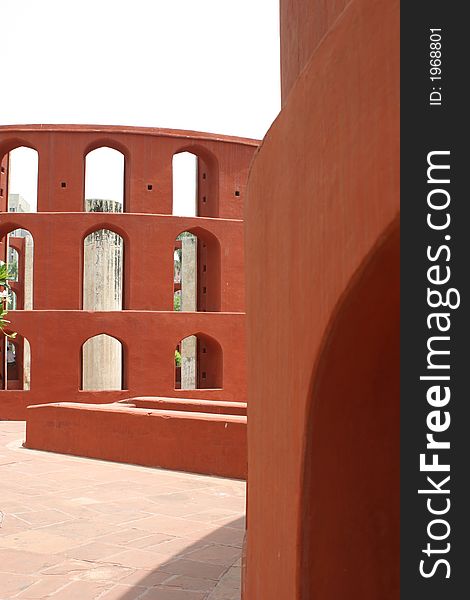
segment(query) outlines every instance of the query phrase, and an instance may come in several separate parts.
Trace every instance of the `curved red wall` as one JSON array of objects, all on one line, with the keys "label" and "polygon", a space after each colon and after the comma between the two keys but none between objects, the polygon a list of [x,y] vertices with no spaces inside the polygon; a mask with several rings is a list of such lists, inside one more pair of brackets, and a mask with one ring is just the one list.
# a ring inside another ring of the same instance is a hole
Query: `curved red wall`
[{"label": "curved red wall", "polygon": [[[37,149],[38,157],[38,213],[0,213],[0,242],[12,229],[28,229],[34,238],[34,311],[11,311],[12,328],[28,339],[31,347],[31,390],[0,390],[0,418],[24,419],[26,405],[65,401],[106,403],[132,396],[153,395],[183,397],[189,392],[175,389],[174,351],[181,338],[198,333],[212,344],[216,341],[222,350],[214,364],[216,384],[223,379],[223,388],[190,390],[190,397],[242,402],[246,400],[244,264],[243,241],[243,207],[248,168],[259,141],[203,133],[131,127],[29,125],[0,127],[0,159],[2,167],[8,167],[3,157],[15,147],[25,146]],[[90,232],[102,228],[112,229],[124,238],[124,311],[90,312],[81,310],[82,294],[83,240]],[[85,160],[87,152],[102,146],[118,149],[125,157],[124,213],[83,212]],[[207,305],[201,302],[200,313],[173,312],[175,238],[182,232],[190,230],[207,242],[207,253],[216,253],[200,281],[208,291]],[[119,391],[80,391],[80,353],[82,344],[90,337],[103,332],[122,341],[125,359],[124,378],[127,390]],[[190,151],[200,157],[198,200],[200,217],[172,217],[172,156],[180,151]],[[6,195],[6,173],[2,173],[2,188]]]},{"label": "curved red wall", "polygon": [[[249,600],[320,600],[397,598],[397,547],[398,383],[396,346],[398,333],[398,283],[397,222],[399,211],[399,3],[395,0],[283,1],[281,13],[284,108],[267,135],[253,163],[249,179],[246,214],[248,369],[248,533],[244,599]],[[381,488],[370,495],[368,466],[373,471],[372,480]],[[352,464],[363,455],[363,469],[351,475]],[[356,424],[359,441],[356,450],[350,448]],[[345,476],[338,481],[337,468],[342,463]],[[338,525],[351,527],[350,540]],[[362,421],[352,410],[354,405],[364,413]],[[387,477],[393,482],[383,497]],[[367,564],[358,565],[357,557],[362,555]],[[360,508],[355,514],[345,504]],[[375,424],[382,434],[380,440],[374,430]],[[385,456],[380,472],[377,462]],[[317,23],[315,33],[308,23]],[[384,402],[374,412],[375,402]],[[343,415],[356,420],[338,420]],[[373,533],[377,525],[383,534]]]}]

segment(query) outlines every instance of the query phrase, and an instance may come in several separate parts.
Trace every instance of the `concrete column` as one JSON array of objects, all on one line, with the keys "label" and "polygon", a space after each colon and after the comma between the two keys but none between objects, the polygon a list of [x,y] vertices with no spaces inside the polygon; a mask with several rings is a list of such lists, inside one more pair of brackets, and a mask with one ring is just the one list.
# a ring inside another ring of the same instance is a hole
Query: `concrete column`
[{"label": "concrete column", "polygon": [[[34,255],[34,245],[33,238],[28,234],[24,239],[24,310],[33,310],[33,277]],[[31,366],[31,354],[30,345],[27,339],[23,339],[23,390],[30,390]]]},{"label": "concrete column", "polygon": [[27,339],[23,338],[23,390],[30,390],[31,366],[31,354],[30,345]]},{"label": "concrete column", "polygon": [[34,245],[33,238],[28,234],[24,239],[24,310],[33,310],[33,268],[34,262],[33,258],[34,252]]},{"label": "concrete column", "polygon": [[[85,238],[84,245],[84,264],[83,309],[97,311],[114,311],[122,309],[123,289],[123,240],[119,235],[109,230],[102,229],[92,233]],[[105,390],[122,389],[122,347],[120,342],[114,338],[103,334],[87,340],[83,347],[82,361],[83,369],[82,390]],[[98,212],[121,212],[121,203],[106,200],[87,200],[87,210]]]},{"label": "concrete column", "polygon": [[86,341],[83,347],[83,371],[82,390],[118,390],[122,389],[122,347],[120,341],[105,334],[101,334]]},{"label": "concrete column", "polygon": [[[181,310],[193,312],[197,310],[197,236],[183,236],[182,241],[181,289]],[[197,340],[196,336],[190,336],[181,341],[181,389],[196,389],[197,385]]]}]

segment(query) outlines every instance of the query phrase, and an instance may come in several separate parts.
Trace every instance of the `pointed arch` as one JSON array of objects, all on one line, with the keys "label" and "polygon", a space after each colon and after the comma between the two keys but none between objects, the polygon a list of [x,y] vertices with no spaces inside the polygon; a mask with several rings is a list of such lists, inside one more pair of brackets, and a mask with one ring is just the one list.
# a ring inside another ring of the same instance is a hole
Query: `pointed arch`
[{"label": "pointed arch", "polygon": [[19,334],[13,339],[3,339],[0,355],[2,360],[2,368],[0,369],[1,389],[10,390],[30,390],[31,386],[31,348],[28,339]]},{"label": "pointed arch", "polygon": [[[217,237],[209,231],[199,227],[186,229],[178,235],[175,242],[174,273],[174,288],[173,292],[175,297],[174,306],[176,310],[188,311],[217,312],[221,310],[221,246]],[[179,303],[175,299],[179,297]]]},{"label": "pointed arch", "polygon": [[173,191],[173,216],[196,216],[217,218],[219,214],[219,181],[218,162],[215,156],[205,148],[195,145],[188,145],[179,149],[173,154],[172,163]]},{"label": "pointed arch", "polygon": [[15,310],[33,310],[33,304],[34,257],[34,240],[30,231],[19,227],[14,223],[6,223],[0,230],[0,259],[8,264],[10,271],[12,271],[13,277],[10,281],[10,286],[16,297]]},{"label": "pointed arch", "polygon": [[28,142],[15,138],[2,144],[0,151],[0,201],[3,211],[14,213],[28,213],[37,211],[39,166],[39,152]]},{"label": "pointed arch", "polygon": [[223,389],[223,351],[221,345],[212,337],[201,332],[197,332],[184,338],[177,344],[175,357],[175,389]]},{"label": "pointed arch", "polygon": [[92,144],[87,148],[84,159],[85,174],[84,197],[84,212],[124,212],[126,204],[126,154],[115,144],[109,146],[103,142]]},{"label": "pointed arch", "polygon": [[81,380],[80,389],[88,391],[119,390],[125,389],[125,348],[122,342],[117,338],[106,333],[101,333],[89,338],[82,344],[81,351]]},{"label": "pointed arch", "polygon": [[125,274],[126,236],[121,234],[120,230],[104,225],[98,225],[85,232],[82,243],[82,310],[121,310],[125,308],[125,289],[126,279]]}]

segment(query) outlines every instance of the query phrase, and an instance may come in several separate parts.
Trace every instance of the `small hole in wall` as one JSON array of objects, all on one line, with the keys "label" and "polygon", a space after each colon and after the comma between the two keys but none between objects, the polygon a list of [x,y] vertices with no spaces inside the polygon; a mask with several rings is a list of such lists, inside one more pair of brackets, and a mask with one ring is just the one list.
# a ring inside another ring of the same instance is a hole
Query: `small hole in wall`
[{"label": "small hole in wall", "polygon": [[153,186],[152,184],[148,184],[147,186],[147,190],[150,191],[152,191],[153,187]]},{"label": "small hole in wall", "polygon": [[202,350],[202,353],[205,353],[203,354],[207,353],[207,349],[205,346]]},{"label": "small hole in wall", "polygon": [[3,190],[4,189],[0,188],[0,197],[3,197]]},{"label": "small hole in wall", "polygon": [[235,191],[235,196],[238,197],[240,196],[240,191],[236,190],[238,191]]},{"label": "small hole in wall", "polygon": [[1,173],[4,174],[5,173],[5,169],[2,165],[1,169]]},{"label": "small hole in wall", "polygon": [[202,200],[204,204],[205,202],[206,204],[206,196],[203,196]]},{"label": "small hole in wall", "polygon": [[202,179],[204,179],[205,181],[206,177],[206,173],[203,173],[202,175]]},{"label": "small hole in wall", "polygon": [[206,372],[203,372],[202,375],[202,379],[206,379],[207,375],[206,376]]},{"label": "small hole in wall", "polygon": [[66,182],[61,182],[61,188],[66,188],[67,186],[66,187]]},{"label": "small hole in wall", "polygon": [[203,294],[206,294],[207,292],[207,288],[205,287],[204,286],[202,290]]},{"label": "small hole in wall", "polygon": [[207,270],[207,265],[203,265],[203,272],[206,272]]}]

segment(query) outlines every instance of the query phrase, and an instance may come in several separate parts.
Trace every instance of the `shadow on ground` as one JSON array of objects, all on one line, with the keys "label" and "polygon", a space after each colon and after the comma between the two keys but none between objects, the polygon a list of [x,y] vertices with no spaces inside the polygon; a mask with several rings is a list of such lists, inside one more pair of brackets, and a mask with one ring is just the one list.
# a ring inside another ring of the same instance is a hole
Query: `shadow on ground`
[{"label": "shadow on ground", "polygon": [[[114,587],[112,598],[125,600],[240,600],[241,578],[241,553],[246,520],[242,517],[228,523],[206,536],[184,546],[171,557],[166,557],[164,562],[156,569],[149,572],[148,576],[137,581],[120,595],[118,589]],[[107,600],[108,595],[104,595],[103,600]]]}]

